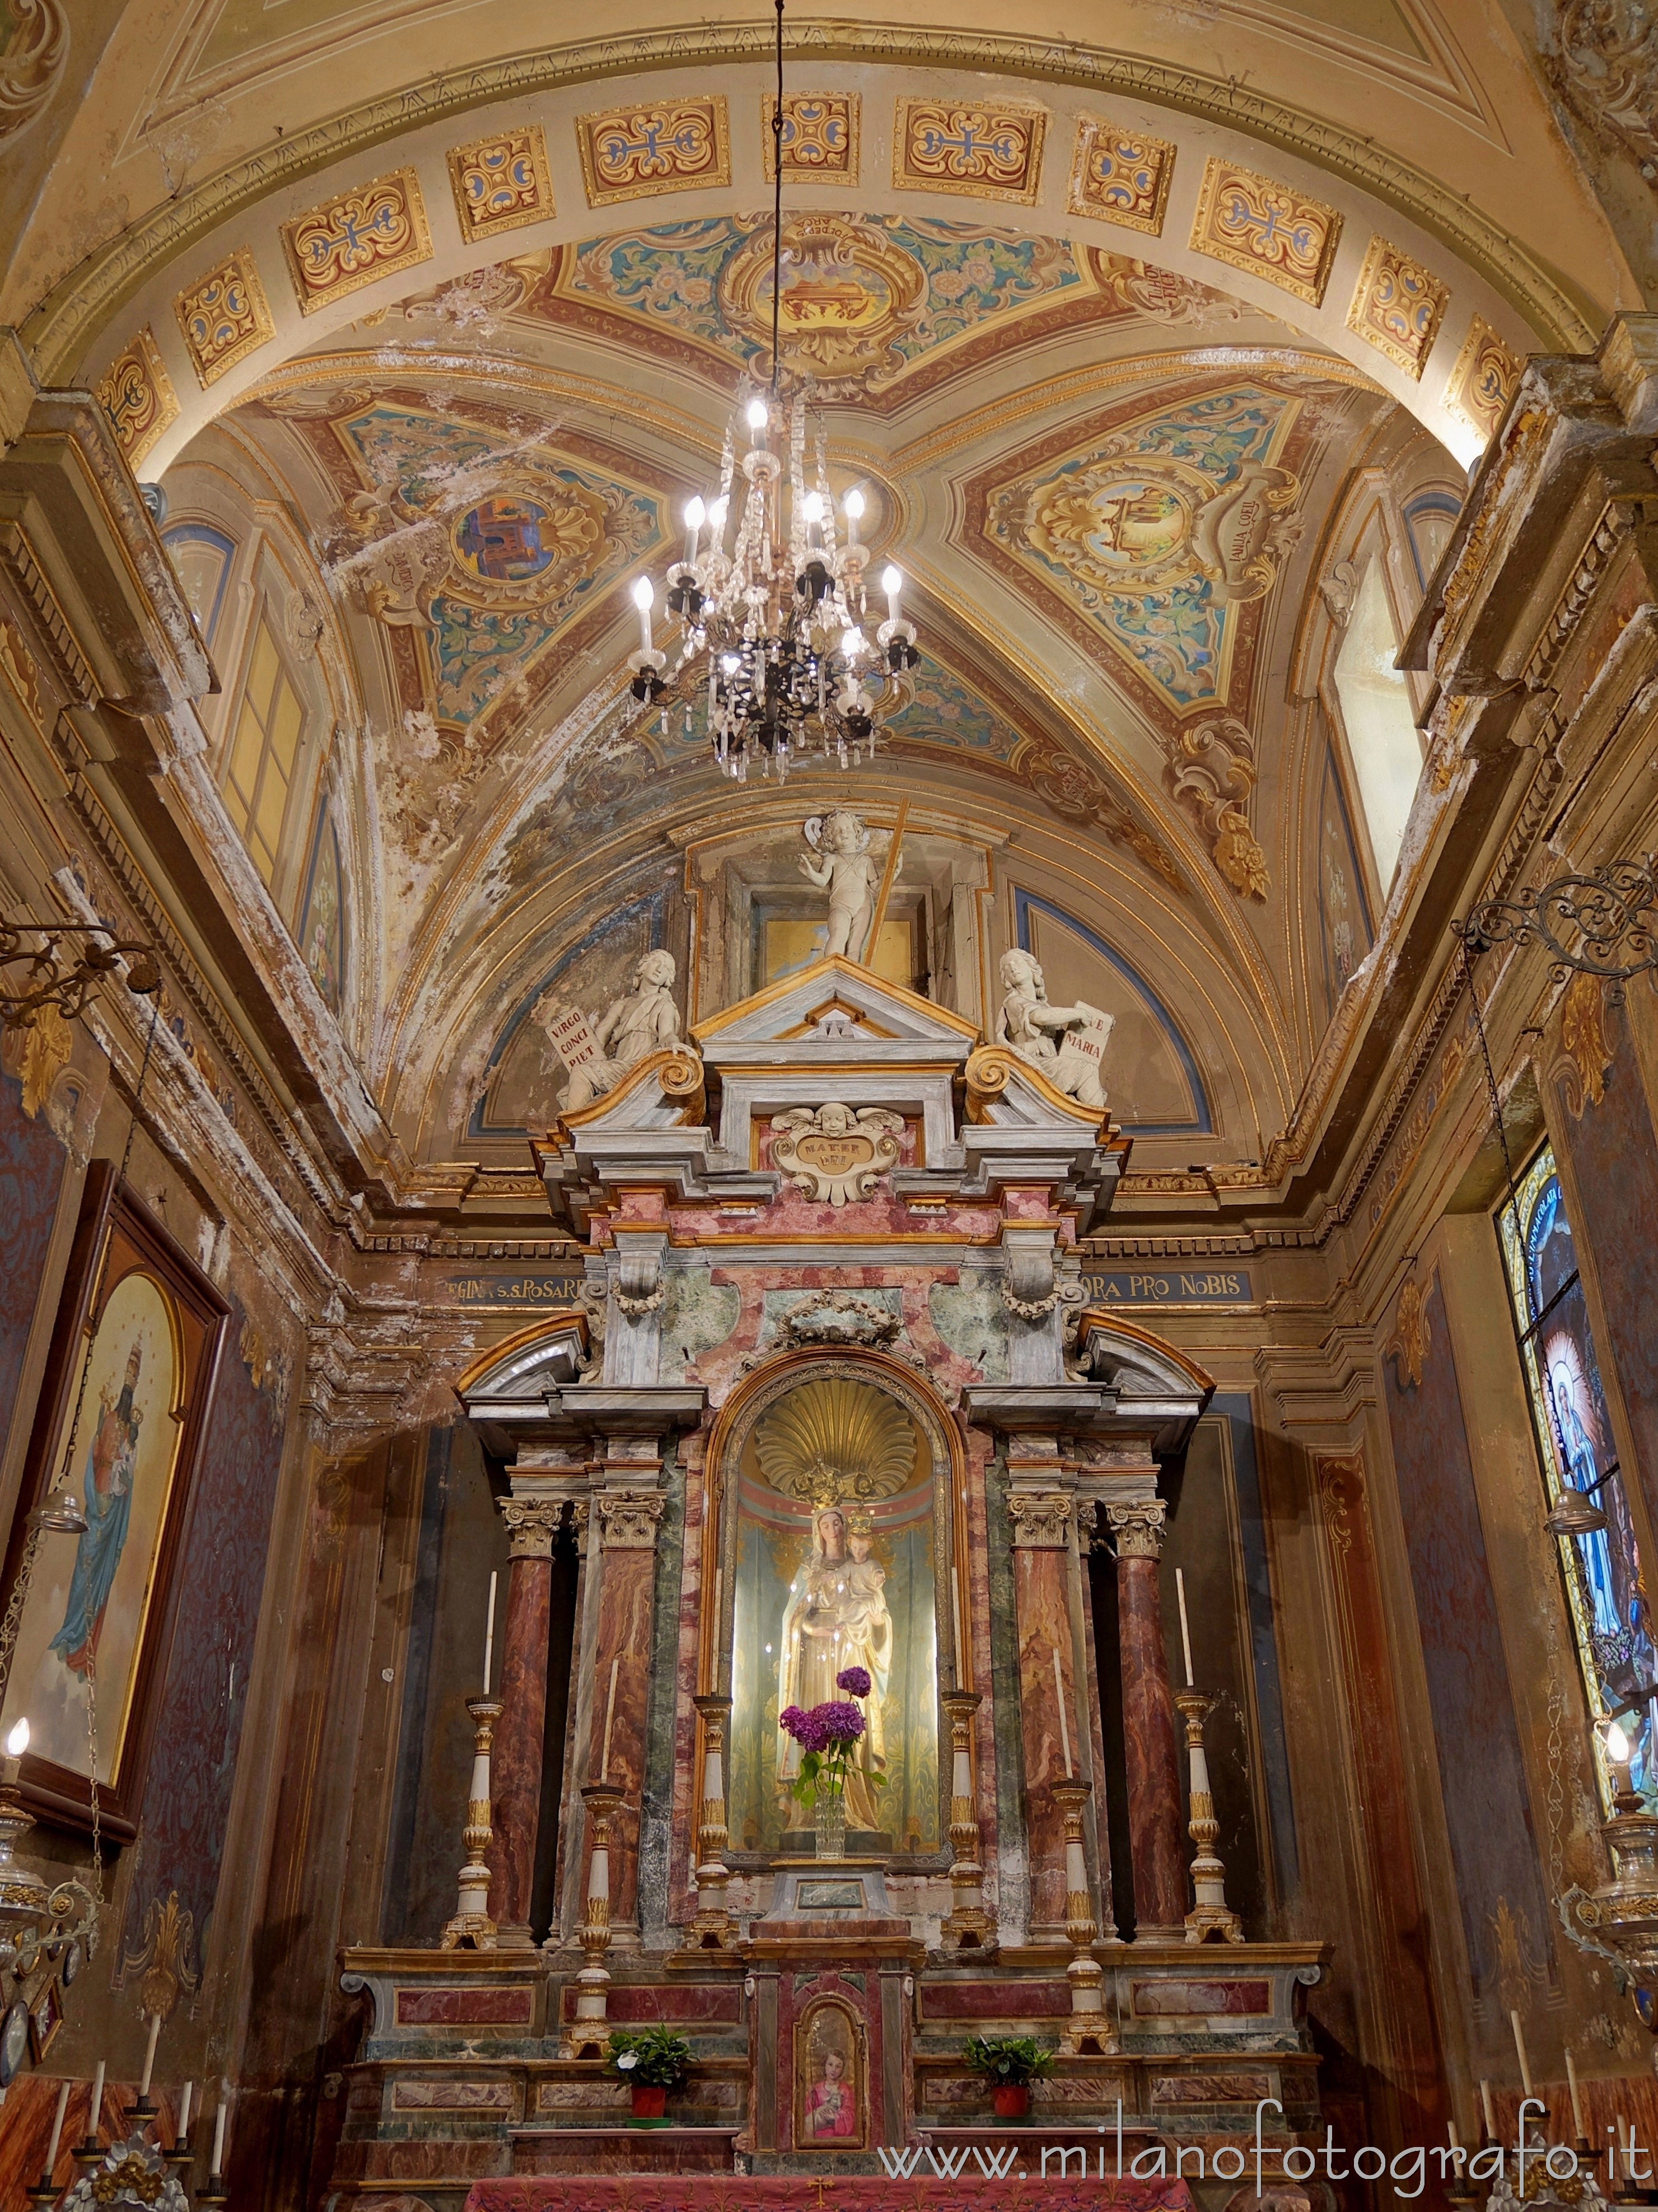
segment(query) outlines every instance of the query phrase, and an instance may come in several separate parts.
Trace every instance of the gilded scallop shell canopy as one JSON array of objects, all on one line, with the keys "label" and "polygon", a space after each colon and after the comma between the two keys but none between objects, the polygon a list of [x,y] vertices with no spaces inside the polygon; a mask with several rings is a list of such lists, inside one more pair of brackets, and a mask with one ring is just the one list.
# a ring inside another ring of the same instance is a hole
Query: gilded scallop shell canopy
[{"label": "gilded scallop shell canopy", "polygon": [[782,1495],[821,1504],[888,1498],[905,1488],[912,1479],[916,1456],[916,1430],[903,1409],[884,1391],[849,1378],[804,1382],[764,1414],[756,1431],[755,1451],[766,1480]]}]

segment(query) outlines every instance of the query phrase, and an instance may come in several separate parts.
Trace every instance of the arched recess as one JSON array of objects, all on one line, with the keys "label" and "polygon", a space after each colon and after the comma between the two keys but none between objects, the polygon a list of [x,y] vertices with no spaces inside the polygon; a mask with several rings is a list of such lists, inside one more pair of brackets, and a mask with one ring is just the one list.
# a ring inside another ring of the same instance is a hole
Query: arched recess
[{"label": "arched recess", "polygon": [[[891,1490],[874,1480],[860,1499],[853,1477],[842,1502],[842,1522],[868,1513],[870,1553],[857,1565],[889,1573],[903,1600],[902,1626],[892,1631],[893,1668],[912,1692],[902,1706],[903,1747],[890,1739],[886,1761],[895,1785],[881,1805],[894,1848],[921,1865],[948,1863],[945,1811],[938,1796],[939,1747],[949,1741],[939,1693],[973,1684],[970,1639],[964,1632],[969,1583],[964,1446],[948,1407],[925,1375],[897,1357],[872,1349],[803,1347],[779,1352],[740,1383],[716,1417],[707,1455],[701,1587],[715,1594],[702,1616],[698,1685],[704,1692],[732,1699],[726,1771],[734,1850],[765,1854],[782,1848],[783,1827],[768,1844],[758,1816],[744,1840],[745,1730],[755,1739],[755,1804],[778,1770],[769,1766],[780,1705],[823,1701],[810,1691],[786,1699],[785,1627],[792,1604],[808,1602],[811,1573],[822,1570],[820,1521],[836,1509],[797,1490],[792,1502],[774,1492],[756,1512],[755,1448],[768,1419],[799,1395],[872,1392],[912,1425],[918,1444],[914,1467]],[[795,1562],[775,1636],[766,1639],[755,1604],[768,1550],[780,1586],[782,1565]],[[919,1633],[918,1562],[924,1557],[930,1571],[930,1655],[902,1650],[903,1638]],[[927,1490],[925,1528],[918,1527],[917,1492]],[[918,1688],[924,1677],[932,1687],[928,1711]],[[739,1626],[749,1632],[744,1649],[737,1649]]]}]

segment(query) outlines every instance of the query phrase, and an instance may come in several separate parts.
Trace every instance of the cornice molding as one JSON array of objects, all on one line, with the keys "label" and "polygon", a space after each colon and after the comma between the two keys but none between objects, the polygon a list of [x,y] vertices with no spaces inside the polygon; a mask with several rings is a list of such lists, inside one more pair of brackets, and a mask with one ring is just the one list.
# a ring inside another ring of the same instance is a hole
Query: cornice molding
[{"label": "cornice molding", "polygon": [[[1216,124],[1281,149],[1377,198],[1443,242],[1516,308],[1549,348],[1588,351],[1598,334],[1563,281],[1512,240],[1495,221],[1414,166],[1368,140],[1238,82],[1096,47],[830,20],[791,27],[785,38],[795,56],[999,74],[1139,100]],[[690,26],[624,39],[584,41],[435,75],[328,118],[228,166],[143,217],[70,270],[27,317],[21,333],[44,381],[58,380],[78,362],[104,324],[167,258],[224,221],[349,154],[501,100],[646,70],[738,65],[770,59],[769,25]]]}]

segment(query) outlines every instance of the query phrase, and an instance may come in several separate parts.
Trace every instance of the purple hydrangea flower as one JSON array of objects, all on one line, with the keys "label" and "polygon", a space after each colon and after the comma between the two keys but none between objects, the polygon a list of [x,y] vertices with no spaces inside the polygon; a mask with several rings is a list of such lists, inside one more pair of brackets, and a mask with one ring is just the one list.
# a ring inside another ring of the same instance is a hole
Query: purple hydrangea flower
[{"label": "purple hydrangea flower", "polygon": [[821,1719],[827,1741],[831,1743],[851,1743],[864,1735],[866,1724],[864,1715],[856,1705],[849,1701],[829,1701],[814,1709],[814,1717]]},{"label": "purple hydrangea flower", "polygon": [[872,1686],[871,1674],[862,1667],[853,1666],[842,1670],[836,1677],[837,1686],[847,1692],[853,1698],[862,1698],[869,1696]]}]

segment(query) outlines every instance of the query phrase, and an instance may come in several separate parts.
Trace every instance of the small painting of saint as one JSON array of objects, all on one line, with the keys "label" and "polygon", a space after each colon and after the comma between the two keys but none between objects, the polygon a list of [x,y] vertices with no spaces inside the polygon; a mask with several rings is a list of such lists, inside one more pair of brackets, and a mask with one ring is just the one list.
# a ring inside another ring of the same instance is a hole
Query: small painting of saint
[{"label": "small painting of saint", "polygon": [[101,1394],[95,1425],[82,1470],[82,1499],[88,1526],[79,1540],[64,1620],[50,1647],[72,1672],[85,1680],[94,1655],[130,1525],[133,1480],[143,1419],[136,1398],[143,1371],[144,1341],[142,1331],[133,1337],[118,1394],[112,1398],[107,1385]]},{"label": "small painting of saint", "polygon": [[863,2148],[866,2141],[864,2083],[859,2031],[845,2002],[837,1998],[823,1998],[810,2005],[794,2029],[796,2094],[795,2141],[799,2148],[838,2150]]}]

